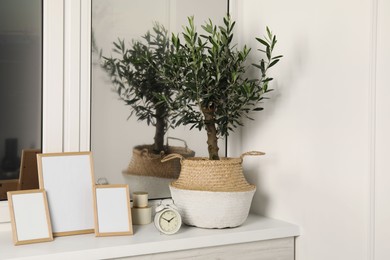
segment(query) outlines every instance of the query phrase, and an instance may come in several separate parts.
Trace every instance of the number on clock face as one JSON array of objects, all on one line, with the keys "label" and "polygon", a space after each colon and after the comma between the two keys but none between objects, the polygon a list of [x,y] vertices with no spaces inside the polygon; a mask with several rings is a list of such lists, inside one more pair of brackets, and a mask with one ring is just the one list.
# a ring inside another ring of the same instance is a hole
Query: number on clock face
[{"label": "number on clock face", "polygon": [[166,210],[168,211],[163,212],[159,220],[159,224],[162,230],[163,230],[166,232],[171,232],[177,229],[179,224],[178,215],[177,217],[176,213],[170,210]]}]

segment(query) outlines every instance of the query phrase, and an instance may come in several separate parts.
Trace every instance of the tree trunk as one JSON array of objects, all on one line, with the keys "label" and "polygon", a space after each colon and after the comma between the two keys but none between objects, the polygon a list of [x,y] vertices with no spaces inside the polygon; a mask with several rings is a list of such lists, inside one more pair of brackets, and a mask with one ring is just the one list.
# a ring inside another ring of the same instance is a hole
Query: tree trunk
[{"label": "tree trunk", "polygon": [[157,106],[156,109],[156,119],[155,132],[153,148],[153,152],[157,154],[158,154],[162,151],[164,151],[164,138],[166,127],[165,116],[164,114],[166,110],[164,106]]},{"label": "tree trunk", "polygon": [[211,160],[218,160],[220,159],[218,153],[219,149],[218,144],[217,132],[215,124],[215,110],[212,108],[202,108],[202,111],[205,118],[205,126],[207,133],[207,142],[208,146],[209,158]]}]

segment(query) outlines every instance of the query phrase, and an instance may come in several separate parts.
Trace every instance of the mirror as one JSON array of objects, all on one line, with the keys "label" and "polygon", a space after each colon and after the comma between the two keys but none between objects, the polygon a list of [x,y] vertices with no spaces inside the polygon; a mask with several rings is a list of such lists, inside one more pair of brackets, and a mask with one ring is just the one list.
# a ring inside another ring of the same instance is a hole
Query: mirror
[{"label": "mirror", "polygon": [[[152,163],[133,162],[138,157],[148,157],[141,149],[133,152],[133,147],[141,145],[151,145],[154,141],[155,128],[151,125],[147,125],[146,121],[138,120],[135,115],[129,117],[132,111],[113,89],[113,85],[107,72],[101,68],[100,50],[103,56],[109,57],[117,55],[112,51],[114,47],[113,42],[117,42],[118,38],[124,41],[128,49],[132,45],[134,40],[142,41],[142,37],[148,30],[152,31],[153,23],[157,22],[165,27],[169,32],[177,33],[182,31],[182,26],[189,24],[186,17],[195,16],[195,22],[198,27],[210,18],[215,24],[222,23],[222,18],[227,14],[227,0],[196,0],[117,0],[113,1],[101,0],[92,0],[92,73],[91,128],[91,149],[94,155],[95,173],[96,180],[103,177],[111,184],[129,184],[130,192],[141,191],[147,191],[150,198],[159,198],[170,197],[168,185],[173,179],[167,176],[162,177],[158,174],[151,174],[152,169],[145,170]],[[164,139],[165,145],[170,136],[168,147],[172,146],[179,150],[184,150],[190,156],[203,156],[207,156],[206,134],[204,130],[200,131],[194,129],[189,131],[190,126],[181,126],[174,129],[168,129]],[[225,155],[225,140],[220,139],[220,155]],[[144,169],[144,173],[140,174],[140,168]]]},{"label": "mirror", "polygon": [[[41,98],[42,92],[42,0],[2,0],[0,4],[0,121],[0,200],[5,200],[7,191],[17,190],[25,186],[31,187],[30,183],[22,183],[19,172],[23,149],[41,149],[42,102]],[[34,182],[33,186],[38,189],[36,169],[33,170],[34,176],[26,174],[32,171],[25,171],[25,177]]]}]

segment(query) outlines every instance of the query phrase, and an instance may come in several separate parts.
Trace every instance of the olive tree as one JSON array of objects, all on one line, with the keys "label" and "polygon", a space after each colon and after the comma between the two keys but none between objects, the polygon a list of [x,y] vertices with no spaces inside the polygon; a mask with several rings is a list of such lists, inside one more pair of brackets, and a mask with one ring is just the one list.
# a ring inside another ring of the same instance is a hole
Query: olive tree
[{"label": "olive tree", "polygon": [[203,33],[199,34],[195,26],[193,17],[188,17],[188,25],[183,27],[184,31],[180,34],[172,35],[172,42],[173,46],[164,64],[160,69],[161,78],[171,87],[175,95],[160,95],[160,104],[165,104],[172,112],[172,122],[174,126],[185,125],[190,125],[190,129],[196,128],[200,130],[205,129],[207,134],[207,140],[209,159],[214,160],[219,160],[218,138],[226,136],[235,128],[243,125],[242,118],[250,118],[250,112],[264,110],[260,105],[262,100],[266,98],[265,94],[271,91],[269,84],[273,79],[267,76],[267,71],[278,62],[282,56],[272,56],[277,40],[267,26],[265,38],[255,38],[263,47],[264,58],[260,59],[254,66],[259,69],[259,76],[253,79],[246,76],[247,60],[251,50],[245,46],[239,50],[233,43],[233,34],[235,22],[231,20],[230,16],[226,16],[223,20],[223,26],[217,26],[210,20],[202,26]]},{"label": "olive tree", "polygon": [[127,48],[124,41],[119,39],[114,44],[113,52],[114,56],[108,57],[102,56],[102,66],[109,74],[115,90],[121,100],[130,107],[130,113],[129,118],[134,115],[141,121],[146,121],[147,125],[151,125],[155,127],[155,132],[153,148],[152,152],[157,154],[164,151],[164,138],[167,128],[171,126],[169,106],[165,102],[160,102],[161,96],[168,97],[172,96],[173,90],[169,84],[161,78],[160,74],[161,68],[170,53],[170,49],[172,46],[167,30],[161,25],[155,22],[152,32],[147,32],[143,37],[143,41],[134,41],[131,47]]}]

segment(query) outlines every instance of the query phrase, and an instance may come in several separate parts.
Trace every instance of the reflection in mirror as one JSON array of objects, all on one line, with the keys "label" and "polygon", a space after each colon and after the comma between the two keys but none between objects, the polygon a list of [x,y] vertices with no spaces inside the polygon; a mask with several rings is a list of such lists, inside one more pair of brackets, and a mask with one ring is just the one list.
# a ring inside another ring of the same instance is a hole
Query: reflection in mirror
[{"label": "reflection in mirror", "polygon": [[[131,192],[138,191],[147,191],[150,198],[170,197],[168,185],[177,175],[181,165],[178,160],[164,164],[160,164],[161,154],[179,153],[185,156],[198,156],[207,157],[206,132],[193,129],[189,131],[190,125],[173,128],[168,128],[162,139],[158,137],[158,124],[156,103],[152,98],[155,93],[149,96],[140,90],[135,90],[125,85],[118,94],[118,87],[112,82],[113,78],[108,74],[109,68],[104,69],[102,65],[104,60],[100,55],[109,59],[122,57],[112,49],[118,48],[112,42],[118,43],[123,40],[126,50],[137,50],[136,41],[142,42],[141,47],[148,47],[147,41],[142,37],[149,31],[153,34],[153,26],[157,23],[167,30],[168,37],[173,33],[178,33],[182,31],[182,26],[187,25],[187,17],[194,16],[198,27],[210,18],[216,24],[220,23],[227,12],[227,0],[216,0],[212,1],[202,0],[195,1],[191,0],[118,0],[114,1],[100,0],[92,0],[92,25],[93,41],[92,76],[91,149],[94,154],[95,173],[96,179],[105,178],[111,184],[124,183],[129,184]],[[143,84],[142,89],[154,89],[158,86],[169,92],[169,87],[159,85],[159,80],[151,73],[148,77],[144,77],[132,86]],[[220,153],[224,156],[225,146],[225,140],[220,139]],[[143,71],[147,70],[140,65]],[[128,93],[134,96],[129,98]]]},{"label": "reflection in mirror", "polygon": [[0,200],[5,200],[7,191],[29,188],[38,188],[38,179],[36,173],[36,159],[35,165],[30,163],[31,159],[21,164],[28,168],[24,168],[24,180],[20,173],[22,150],[32,152],[31,148],[40,150],[41,144],[41,104],[42,86],[41,82],[42,54],[42,0],[1,0],[0,5],[0,128]]}]

